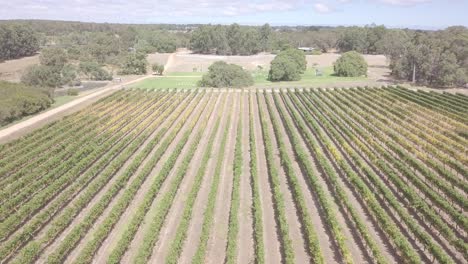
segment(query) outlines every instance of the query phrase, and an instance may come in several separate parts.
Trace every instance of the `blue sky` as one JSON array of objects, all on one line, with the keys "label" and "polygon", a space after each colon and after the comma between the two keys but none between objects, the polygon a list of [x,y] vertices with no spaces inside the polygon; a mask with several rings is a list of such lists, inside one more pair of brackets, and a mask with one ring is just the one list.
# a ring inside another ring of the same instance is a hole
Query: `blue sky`
[{"label": "blue sky", "polygon": [[198,1],[188,0],[111,0],[0,0],[0,19],[43,19],[122,23],[218,23],[227,24],[235,22],[242,24],[262,24],[267,22],[273,25],[363,25],[372,23],[383,24],[393,27],[440,28],[452,25],[461,25],[468,26],[468,0],[320,0],[202,0]]}]

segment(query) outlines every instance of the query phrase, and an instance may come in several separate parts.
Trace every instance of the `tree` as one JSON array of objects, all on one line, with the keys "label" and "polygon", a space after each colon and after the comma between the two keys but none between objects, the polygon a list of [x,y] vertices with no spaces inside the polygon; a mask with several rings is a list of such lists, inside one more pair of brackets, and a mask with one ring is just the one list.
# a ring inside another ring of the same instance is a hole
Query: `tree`
[{"label": "tree", "polygon": [[272,81],[297,81],[301,79],[301,72],[297,63],[290,57],[283,56],[281,57],[277,56],[271,63],[268,79]]},{"label": "tree", "polygon": [[159,75],[162,75],[164,71],[164,65],[161,65],[157,63],[156,63],[152,65],[152,71],[155,73]]},{"label": "tree", "polygon": [[336,75],[346,77],[356,77],[360,76],[367,75],[367,63],[362,55],[354,51],[350,51],[343,54],[334,64],[334,70]]},{"label": "tree", "polygon": [[9,59],[13,59],[32,55],[36,53],[39,49],[39,43],[40,39],[38,34],[28,25],[12,24],[0,24],[0,61]]},{"label": "tree", "polygon": [[378,42],[387,34],[387,30],[384,25],[377,26],[374,24],[365,27],[366,31],[366,46],[364,52],[367,54],[374,54],[378,52]]},{"label": "tree", "polygon": [[80,62],[79,67],[79,71],[87,77],[88,79],[93,80],[112,80],[112,74],[102,68],[98,63],[94,62],[88,62],[90,61],[86,62]]},{"label": "tree", "polygon": [[327,52],[331,49],[336,48],[338,40],[338,34],[336,31],[328,30],[321,30],[317,32],[316,32],[312,35],[313,39],[313,43],[316,47],[320,48],[323,52]]},{"label": "tree", "polygon": [[297,63],[299,69],[301,74],[305,72],[307,68],[307,63],[305,54],[301,51],[300,50],[291,48],[283,51],[277,56],[281,57],[283,56],[287,57],[291,57],[293,61]]},{"label": "tree", "polygon": [[68,57],[66,52],[64,49],[56,47],[51,47],[42,50],[39,58],[40,60],[41,65],[52,67],[57,67],[58,69],[62,69],[68,61]]},{"label": "tree", "polygon": [[260,47],[262,51],[265,51],[269,50],[270,44],[270,40],[272,32],[272,30],[269,24],[267,23],[268,24],[264,24],[259,30],[259,41]]},{"label": "tree", "polygon": [[134,74],[137,75],[146,74],[147,70],[147,65],[146,54],[142,53],[129,53],[124,59],[120,73],[124,75],[130,75]]},{"label": "tree", "polygon": [[241,54],[241,53],[243,49],[243,42],[244,38],[242,30],[240,26],[236,23],[230,25],[227,30],[227,36],[228,44],[230,48],[232,55],[236,55]]},{"label": "tree", "polygon": [[386,55],[390,60],[396,59],[401,56],[406,49],[411,39],[408,33],[403,30],[397,29],[395,30],[388,30],[386,34],[382,38],[376,42],[376,52],[382,54]]},{"label": "tree", "polygon": [[77,70],[75,66],[70,64],[67,64],[62,68],[61,73],[61,84],[72,84],[75,79],[76,81],[77,75]]},{"label": "tree", "polygon": [[197,53],[199,53],[206,54],[211,52],[212,46],[211,31],[210,26],[201,26],[199,27],[193,31],[192,36],[190,42],[190,46],[193,51]]},{"label": "tree", "polygon": [[245,87],[253,85],[254,81],[251,75],[247,71],[243,70],[240,66],[233,64],[228,64],[223,61],[217,61],[211,65],[208,69],[208,73],[205,74],[199,82],[198,85],[205,87]]},{"label": "tree", "polygon": [[274,81],[296,81],[301,79],[301,74],[304,73],[307,67],[307,64],[305,56],[303,52],[296,49],[287,49],[276,56],[271,63],[269,74],[269,80]]},{"label": "tree", "polygon": [[343,52],[352,51],[356,51],[360,53],[362,53],[366,52],[368,46],[366,41],[367,37],[365,28],[355,27],[349,27],[351,28],[346,28],[342,34],[341,38],[338,41],[338,48]]},{"label": "tree", "polygon": [[419,84],[439,87],[462,86],[466,85],[466,80],[468,65],[468,30],[464,27],[452,27],[445,30],[429,32],[421,31],[409,34],[408,41],[401,50],[395,56],[391,56],[391,60],[390,67],[392,71],[392,75],[397,78],[412,81]]},{"label": "tree", "polygon": [[42,65],[34,65],[25,70],[20,80],[25,84],[30,86],[51,87],[49,88],[59,87],[62,83],[60,70],[55,67],[48,66]]}]

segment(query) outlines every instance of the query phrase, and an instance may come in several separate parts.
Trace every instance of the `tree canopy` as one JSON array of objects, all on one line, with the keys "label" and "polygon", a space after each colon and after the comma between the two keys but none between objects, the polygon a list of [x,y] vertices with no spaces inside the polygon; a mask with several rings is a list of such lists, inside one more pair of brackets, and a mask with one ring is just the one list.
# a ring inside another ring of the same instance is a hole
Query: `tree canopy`
[{"label": "tree canopy", "polygon": [[355,51],[350,51],[343,54],[334,64],[334,71],[337,76],[350,77],[356,77],[360,76],[367,75],[367,67],[368,67],[367,63],[362,55]]},{"label": "tree canopy", "polygon": [[205,74],[199,82],[198,85],[204,87],[245,87],[253,85],[254,81],[250,73],[244,70],[240,66],[233,64],[228,64],[223,61],[217,61],[211,65],[208,69],[208,73]]},{"label": "tree canopy", "polygon": [[301,74],[303,74],[307,68],[307,64],[305,56],[303,52],[296,49],[288,49],[281,52],[275,57],[271,63],[269,74],[269,80],[274,81],[296,81],[301,79]]},{"label": "tree canopy", "polygon": [[15,24],[0,24],[0,61],[5,60],[18,58],[35,54],[40,48],[39,43],[39,35],[30,27],[26,25],[19,24],[13,23]]},{"label": "tree canopy", "polygon": [[123,62],[121,68],[120,74],[129,75],[136,74],[134,75],[146,74],[147,70],[148,63],[146,59],[146,54],[143,53],[133,52],[131,53],[130,53],[125,57]]},{"label": "tree canopy", "polygon": [[194,52],[204,54],[213,53],[223,55],[251,55],[268,49],[269,41],[271,33],[271,29],[268,24],[267,24],[260,28],[241,26],[237,24],[233,24],[229,26],[215,25],[204,25],[199,27],[192,32],[190,43],[190,47]]}]

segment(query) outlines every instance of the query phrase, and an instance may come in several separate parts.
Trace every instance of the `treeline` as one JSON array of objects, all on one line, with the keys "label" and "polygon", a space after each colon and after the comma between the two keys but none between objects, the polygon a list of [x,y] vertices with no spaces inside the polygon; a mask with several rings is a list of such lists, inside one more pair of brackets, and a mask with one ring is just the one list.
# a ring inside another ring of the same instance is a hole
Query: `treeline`
[{"label": "treeline", "polygon": [[465,86],[468,82],[468,30],[466,27],[459,26],[448,28],[444,30],[429,32],[417,32],[395,31],[386,36],[387,41],[383,53],[389,57],[391,62],[390,66],[393,74],[395,77],[425,85],[441,87],[450,86]]},{"label": "treeline", "polygon": [[[277,53],[288,49],[302,46],[315,48],[319,52],[343,52],[354,51],[364,54],[384,54],[389,58],[393,77],[431,86],[458,86],[466,84],[468,77],[468,29],[464,27],[451,27],[444,30],[434,31],[403,29],[389,29],[381,25],[374,24],[362,27],[323,27],[319,26],[271,27],[267,24],[262,26],[220,25],[140,25],[51,21],[19,20],[21,21],[0,21],[0,59],[10,59],[33,54],[38,51],[40,45],[57,47],[65,50],[69,60],[75,62],[95,63],[100,67],[105,67],[125,73],[145,73],[145,54],[157,52],[173,52],[180,47],[187,47],[197,53],[227,55],[250,55],[265,51]],[[94,75],[99,76],[101,72]]]},{"label": "treeline", "polygon": [[19,24],[0,24],[0,61],[18,58],[35,54],[39,49],[39,35],[30,27]]},{"label": "treeline", "polygon": [[21,84],[11,83],[3,81],[0,81],[0,92],[2,95],[0,98],[0,127],[24,116],[36,113],[49,107],[53,101],[49,96],[47,91],[36,87],[31,87]]},{"label": "treeline", "polygon": [[191,50],[197,53],[207,54],[212,53],[223,55],[248,55],[255,54],[261,51],[265,51],[270,49],[270,40],[272,33],[271,27],[267,24],[261,27],[257,27],[241,26],[237,24],[233,24],[229,26],[217,25],[204,25],[199,27],[192,32],[190,40],[190,46]]}]

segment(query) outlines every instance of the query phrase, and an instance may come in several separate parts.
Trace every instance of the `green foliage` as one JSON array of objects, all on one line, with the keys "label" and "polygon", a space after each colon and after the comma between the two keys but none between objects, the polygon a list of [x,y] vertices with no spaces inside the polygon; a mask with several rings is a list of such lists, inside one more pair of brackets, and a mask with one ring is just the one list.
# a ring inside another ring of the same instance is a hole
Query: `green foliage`
[{"label": "green foliage", "polygon": [[80,73],[84,74],[88,79],[93,80],[112,80],[112,74],[107,71],[101,67],[98,63],[94,62],[86,61],[88,62],[81,62],[80,61],[79,68]]},{"label": "green foliage", "polygon": [[156,63],[152,65],[152,70],[155,74],[162,75],[164,71],[164,65],[161,65],[157,63]]},{"label": "green foliage", "polygon": [[137,39],[135,46],[135,48],[138,52],[149,53],[159,52],[162,53],[170,53],[175,52],[178,44],[175,36],[165,31],[156,31],[142,30],[138,32]]},{"label": "green foliage", "polygon": [[287,49],[276,56],[271,63],[268,80],[273,81],[297,81],[301,79],[301,74],[303,74],[307,68],[307,64],[305,56],[303,52],[295,49]]},{"label": "green foliage", "polygon": [[30,26],[17,24],[0,24],[0,61],[5,60],[18,58],[35,54],[39,49],[39,36]]},{"label": "green foliage", "polygon": [[247,71],[243,70],[240,66],[233,64],[228,64],[223,61],[217,61],[208,68],[210,70],[202,78],[202,79],[199,83],[200,86],[205,87],[245,87],[253,85],[254,81],[251,75]]},{"label": "green foliage", "polygon": [[41,65],[33,65],[26,70],[21,77],[21,81],[27,85],[33,86],[48,87],[54,88],[60,86],[62,83],[60,70],[54,67],[47,66]]},{"label": "green foliage", "polygon": [[265,263],[265,248],[263,238],[263,217],[261,201],[257,160],[256,144],[254,122],[254,117],[252,103],[252,96],[250,92],[249,94],[249,146],[251,150],[250,153],[250,172],[251,176],[252,198],[252,203],[253,227],[255,247],[254,250],[255,254],[255,263],[260,264]]},{"label": "green foliage", "polygon": [[249,55],[258,53],[262,50],[266,50],[268,45],[271,33],[269,26],[265,26],[261,28],[247,27],[241,26],[237,24],[233,24],[229,26],[215,25],[217,26],[207,25],[201,26],[193,31],[190,41],[190,48],[195,52],[204,54],[213,53],[223,55]]},{"label": "green foliage", "polygon": [[77,96],[79,93],[78,89],[73,88],[69,88],[67,91],[67,95],[73,96]]},{"label": "green foliage", "polygon": [[0,125],[4,125],[22,117],[28,115],[38,112],[47,108],[52,104],[53,100],[48,95],[46,91],[39,88],[29,87],[22,84],[18,84],[0,81],[0,92],[2,95],[0,98]]},{"label": "green foliage", "polygon": [[367,74],[367,63],[362,55],[354,51],[350,51],[343,54],[334,64],[334,71],[337,76],[347,77],[351,77],[366,76]]},{"label": "green foliage", "polygon": [[337,45],[341,52],[356,51],[360,53],[371,54],[378,52],[378,44],[388,31],[384,26],[377,26],[374,24],[368,26],[362,27],[357,27],[357,26],[346,28],[344,29],[340,38]]},{"label": "green foliage", "polygon": [[67,64],[66,66],[65,64],[61,71],[61,84],[73,84],[73,81],[76,80],[77,76],[77,70],[75,66],[70,64]]},{"label": "green foliage", "polygon": [[147,70],[147,65],[146,54],[142,53],[129,53],[124,59],[120,73],[120,74],[127,75],[139,75],[146,74]]},{"label": "green foliage", "polygon": [[440,87],[460,86],[464,86],[467,81],[468,57],[468,29],[465,27],[452,27],[444,30],[431,32],[420,32],[409,35],[405,38],[403,43],[398,45],[390,58],[391,60],[390,67],[392,71],[392,75],[400,79],[411,81],[424,85]]},{"label": "green foliage", "polygon": [[39,58],[40,60],[41,65],[52,67],[56,67],[60,69],[63,68],[68,61],[68,57],[66,52],[64,49],[57,47],[52,47],[44,49],[43,49]]}]

